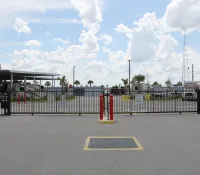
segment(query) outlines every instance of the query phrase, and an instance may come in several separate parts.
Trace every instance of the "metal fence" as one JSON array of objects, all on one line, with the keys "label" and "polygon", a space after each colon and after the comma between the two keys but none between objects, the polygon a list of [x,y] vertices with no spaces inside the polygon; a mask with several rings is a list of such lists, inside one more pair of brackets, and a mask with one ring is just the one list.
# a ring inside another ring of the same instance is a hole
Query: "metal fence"
[{"label": "metal fence", "polygon": [[[90,91],[84,91],[84,94],[81,90],[80,92],[77,91],[73,93],[71,91],[70,93],[58,91],[51,91],[43,92],[45,91],[37,92],[30,92],[26,93],[22,92],[11,92],[11,114],[80,114],[98,114],[100,111],[99,103],[100,103],[99,95],[103,92],[99,91]],[[114,94],[114,114],[137,113],[170,113],[193,112],[197,112],[197,102],[195,99],[182,101],[182,94],[178,93],[172,93],[168,91],[145,91],[141,92],[135,91],[131,91],[132,97],[131,99],[123,98],[127,96],[125,96],[120,94],[120,92]],[[143,98],[142,102],[138,103],[135,97],[137,93],[142,94]]]},{"label": "metal fence", "polygon": [[0,92],[0,115],[10,115],[10,93],[8,92]]}]

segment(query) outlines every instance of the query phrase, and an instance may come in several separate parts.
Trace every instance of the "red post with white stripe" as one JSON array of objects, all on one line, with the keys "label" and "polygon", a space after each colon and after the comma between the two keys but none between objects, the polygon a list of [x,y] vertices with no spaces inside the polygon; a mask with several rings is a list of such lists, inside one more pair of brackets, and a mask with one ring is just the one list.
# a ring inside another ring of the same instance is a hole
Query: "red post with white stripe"
[{"label": "red post with white stripe", "polygon": [[114,120],[113,111],[113,103],[114,99],[113,101],[113,96],[114,95],[110,94],[110,120]]},{"label": "red post with white stripe", "polygon": [[104,99],[102,93],[100,96],[100,120],[103,120],[104,110]]}]

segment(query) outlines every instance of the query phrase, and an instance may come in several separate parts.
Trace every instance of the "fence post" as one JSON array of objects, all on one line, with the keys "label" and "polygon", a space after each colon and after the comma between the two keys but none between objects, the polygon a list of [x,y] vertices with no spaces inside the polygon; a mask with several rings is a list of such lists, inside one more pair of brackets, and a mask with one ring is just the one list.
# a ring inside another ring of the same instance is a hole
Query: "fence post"
[{"label": "fence post", "polygon": [[10,89],[7,93],[7,98],[8,104],[7,115],[11,115],[11,91]]},{"label": "fence post", "polygon": [[81,108],[80,110],[81,107],[81,103],[80,105],[81,101],[80,99],[81,95],[81,91],[80,90],[78,91],[79,97],[79,116],[81,116]]},{"label": "fence post", "polygon": [[18,92],[18,104],[20,104],[20,92]]},{"label": "fence post", "polygon": [[104,105],[104,98],[102,93],[100,96],[100,120],[104,120],[103,119]]},{"label": "fence post", "polygon": [[[175,91],[175,112],[177,112],[177,102],[176,104],[178,96],[177,94],[177,91]],[[172,96],[172,98],[173,98],[173,97]]]},{"label": "fence post", "polygon": [[154,103],[155,93],[153,91],[153,114],[154,112]]},{"label": "fence post", "polygon": [[24,91],[24,105],[26,102],[26,91]]},{"label": "fence post", "polygon": [[113,96],[114,95],[110,94],[110,120],[114,120],[113,111],[113,102],[114,104]]},{"label": "fence post", "polygon": [[56,114],[57,112],[57,100],[58,102],[57,97],[57,89],[56,92],[55,96],[56,108]]},{"label": "fence post", "polygon": [[32,104],[32,111],[31,116],[32,114],[32,117],[35,112],[35,89],[32,94],[33,94],[33,100],[31,106]]},{"label": "fence post", "polygon": [[200,114],[200,90],[198,88],[197,93],[197,114]]},{"label": "fence post", "polygon": [[[133,91],[129,94],[129,97],[130,99],[129,99],[129,111],[131,116],[133,111]],[[134,92],[136,92],[134,91]],[[134,93],[134,94],[136,94]],[[134,103],[136,103],[134,102]]]}]

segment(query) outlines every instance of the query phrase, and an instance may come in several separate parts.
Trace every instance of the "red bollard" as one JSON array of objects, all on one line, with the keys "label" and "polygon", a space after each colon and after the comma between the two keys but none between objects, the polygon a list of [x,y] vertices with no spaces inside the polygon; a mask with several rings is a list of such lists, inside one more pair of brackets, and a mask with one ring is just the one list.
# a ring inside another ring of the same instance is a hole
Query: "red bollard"
[{"label": "red bollard", "polygon": [[114,99],[113,101],[113,96],[114,95],[110,94],[110,120],[114,120],[113,111],[113,103]]},{"label": "red bollard", "polygon": [[18,93],[18,104],[20,104],[20,93]]},{"label": "red bollard", "polygon": [[26,92],[24,92],[24,105],[26,102]]},{"label": "red bollard", "polygon": [[100,120],[103,120],[104,106],[104,101],[103,103],[104,98],[103,100],[103,95],[101,93],[100,98]]}]

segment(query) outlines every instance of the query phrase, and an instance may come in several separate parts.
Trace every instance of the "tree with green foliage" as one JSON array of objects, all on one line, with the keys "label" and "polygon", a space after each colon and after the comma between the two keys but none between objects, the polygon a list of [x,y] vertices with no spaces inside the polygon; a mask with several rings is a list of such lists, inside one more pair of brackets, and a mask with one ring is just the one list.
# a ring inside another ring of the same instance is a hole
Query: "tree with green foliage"
[{"label": "tree with green foliage", "polygon": [[89,80],[88,83],[90,86],[91,88],[91,86],[94,82],[91,80]]},{"label": "tree with green foliage", "polygon": [[51,86],[51,85],[50,81],[46,81],[45,86],[47,87]]},{"label": "tree with green foliage", "polygon": [[171,87],[172,83],[170,79],[168,79],[165,83],[167,87]]},{"label": "tree with green foliage", "polygon": [[140,74],[137,74],[139,75],[135,75],[132,79],[132,82],[135,83],[135,82],[140,84],[140,83],[145,81],[145,76]]},{"label": "tree with green foliage", "polygon": [[77,86],[80,85],[80,81],[78,80],[77,80],[73,83]]},{"label": "tree with green foliage", "polygon": [[125,87],[127,86],[128,82],[128,78],[126,79],[122,79],[124,78],[121,79]]},{"label": "tree with green foliage", "polygon": [[117,85],[113,86],[111,88],[111,94],[116,95],[120,94],[119,93],[119,86]]},{"label": "tree with green foliage", "polygon": [[62,93],[64,93],[64,87],[66,92],[68,91],[68,84],[67,80],[65,76],[61,76],[63,77],[60,77],[56,80],[58,80],[60,85],[62,88]]},{"label": "tree with green foliage", "polygon": [[182,86],[182,82],[180,81],[175,85],[178,86]]},{"label": "tree with green foliage", "polygon": [[159,86],[158,82],[156,81],[151,85],[155,86]]}]

